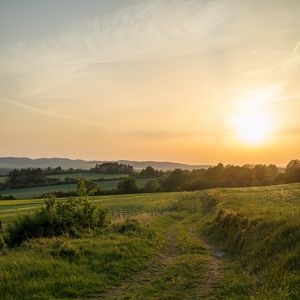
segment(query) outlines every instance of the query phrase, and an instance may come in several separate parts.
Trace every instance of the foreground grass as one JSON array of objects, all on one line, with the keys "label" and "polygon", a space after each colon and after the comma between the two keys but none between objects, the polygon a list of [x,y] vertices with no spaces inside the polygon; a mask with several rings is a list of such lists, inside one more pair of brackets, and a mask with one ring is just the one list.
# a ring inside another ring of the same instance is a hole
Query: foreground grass
[{"label": "foreground grass", "polygon": [[[0,258],[0,299],[178,299],[300,299],[300,184],[292,184],[281,186],[252,188],[222,189],[191,193],[163,193],[92,197],[93,202],[114,212],[114,225],[100,231],[88,232],[75,240],[65,236],[51,239],[39,239],[23,243],[20,247],[8,250]],[[133,230],[118,231],[118,227],[125,219],[133,217],[139,221],[139,226]],[[0,217],[8,222],[16,216],[14,208],[0,210]],[[20,208],[19,213],[36,209],[41,204],[40,200],[26,200],[27,208]],[[225,252],[225,256],[220,259],[214,256],[217,248]],[[205,236],[216,248],[211,247],[201,236]],[[5,203],[15,205],[25,203],[21,201]]]},{"label": "foreground grass", "polygon": [[[198,299],[202,299],[204,282],[204,276],[207,272],[210,262],[210,257],[205,246],[191,227],[194,221],[191,215],[197,216],[197,212],[192,209],[192,200],[189,196],[182,199],[179,204],[180,210],[155,219],[152,224],[155,228],[164,229],[164,234],[167,243],[164,255],[142,272],[132,278],[119,287],[104,295],[104,299]],[[197,197],[196,193],[193,197]]]},{"label": "foreground grass", "polygon": [[203,198],[203,208],[206,213],[205,220],[201,225],[203,231],[213,240],[223,247],[229,254],[226,260],[227,270],[223,278],[223,299],[300,299],[300,188],[299,184],[254,188],[232,189],[221,189],[208,192]]},{"label": "foreground grass", "polygon": [[18,249],[9,252],[0,258],[0,283],[1,299],[59,299],[84,297],[91,293],[100,293],[110,286],[124,279],[133,272],[140,271],[149,259],[155,256],[161,245],[161,240],[154,233],[142,229],[142,231],[128,234],[121,234],[111,231],[97,235],[87,236],[76,239],[63,238],[41,239],[25,243]]},{"label": "foreground grass", "polygon": [[[106,198],[94,199],[95,203],[100,202],[103,207],[105,203],[111,208],[118,205],[134,208],[138,205],[139,213],[135,216],[139,222],[137,227],[119,230],[126,221],[122,218],[116,218],[112,226],[102,230],[90,232],[76,239],[62,237],[37,239],[25,242],[18,248],[6,250],[5,254],[0,257],[0,285],[1,299],[62,299],[87,298],[112,299],[113,291],[117,290],[127,280],[147,270],[152,283],[134,281],[130,283],[130,287],[119,291],[117,298],[124,299],[128,296],[138,299],[155,299],[161,295],[162,299],[182,299],[186,294],[197,286],[206,267],[207,259],[202,243],[189,229],[192,220],[188,221],[191,213],[191,198],[197,194],[187,193],[174,193],[170,194],[157,194],[146,197],[142,195],[134,195],[130,200],[124,196],[119,196],[113,201]],[[160,214],[152,215],[146,211],[161,208]],[[149,265],[154,261],[159,262],[159,268],[154,267],[151,272]],[[140,205],[141,197],[145,202]]]}]

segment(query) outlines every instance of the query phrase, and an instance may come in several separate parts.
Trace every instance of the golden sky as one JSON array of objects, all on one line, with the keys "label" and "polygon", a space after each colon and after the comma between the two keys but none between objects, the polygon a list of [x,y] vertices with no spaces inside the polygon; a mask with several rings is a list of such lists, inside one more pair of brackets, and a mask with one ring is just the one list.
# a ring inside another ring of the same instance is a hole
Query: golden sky
[{"label": "golden sky", "polygon": [[138,1],[120,0],[100,1],[92,0],[87,3],[79,0],[45,1],[31,0],[24,2],[13,0],[0,3],[0,133],[1,139],[0,156],[61,157],[107,160],[122,159],[172,161],[192,163],[274,163],[285,165],[289,160],[300,156],[300,0],[249,1],[229,0],[210,1],[194,0]]}]

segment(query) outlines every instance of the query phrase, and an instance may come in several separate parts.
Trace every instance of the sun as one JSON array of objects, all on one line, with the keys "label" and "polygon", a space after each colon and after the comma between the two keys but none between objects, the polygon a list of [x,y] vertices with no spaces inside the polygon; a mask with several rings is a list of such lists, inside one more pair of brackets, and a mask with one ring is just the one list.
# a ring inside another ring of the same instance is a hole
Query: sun
[{"label": "sun", "polygon": [[265,114],[260,113],[256,112],[256,113],[251,112],[249,113],[243,113],[237,117],[236,130],[238,139],[243,142],[252,145],[256,145],[264,143],[267,139],[270,132],[270,123],[269,117]]},{"label": "sun", "polygon": [[271,117],[270,112],[267,111],[264,99],[267,100],[269,95],[261,92],[239,99],[238,107],[233,114],[231,120],[234,129],[235,135],[241,143],[250,145],[254,146],[261,145],[267,142],[270,136],[273,126],[272,118]]}]

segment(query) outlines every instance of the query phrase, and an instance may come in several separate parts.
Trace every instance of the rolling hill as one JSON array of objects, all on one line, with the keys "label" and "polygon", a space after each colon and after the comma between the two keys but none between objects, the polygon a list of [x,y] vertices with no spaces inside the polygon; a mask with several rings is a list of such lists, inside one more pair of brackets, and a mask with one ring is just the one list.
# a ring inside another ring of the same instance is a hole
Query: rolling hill
[{"label": "rolling hill", "polygon": [[[61,167],[64,169],[72,168],[89,169],[93,167],[98,163],[107,162],[99,160],[88,161],[79,159],[57,158],[39,158],[35,159],[24,157],[0,157],[0,169],[2,174],[7,173],[7,170],[18,168],[36,168],[57,167]],[[208,168],[210,165],[193,165],[180,163],[170,162],[144,161],[119,160],[116,162],[128,164],[132,165],[136,169],[142,169],[148,166],[151,166],[156,169],[163,170],[170,170],[178,168],[190,170],[195,169]]]}]

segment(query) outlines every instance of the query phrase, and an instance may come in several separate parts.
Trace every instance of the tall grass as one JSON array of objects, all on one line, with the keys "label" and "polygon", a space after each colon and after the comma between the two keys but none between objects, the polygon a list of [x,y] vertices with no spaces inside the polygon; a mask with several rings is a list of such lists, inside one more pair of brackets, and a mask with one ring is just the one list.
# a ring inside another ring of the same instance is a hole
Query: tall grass
[{"label": "tall grass", "polygon": [[[238,297],[239,293],[241,297],[254,297],[254,299],[300,299],[300,209],[300,185],[289,185],[280,187],[256,188],[225,190],[214,191],[203,196],[203,207],[206,214],[206,222],[202,229],[204,233],[219,243],[227,252],[232,254],[236,263],[231,263],[231,271],[226,274],[224,281],[224,290],[233,297]],[[237,277],[232,270],[235,270],[242,275]]]}]

